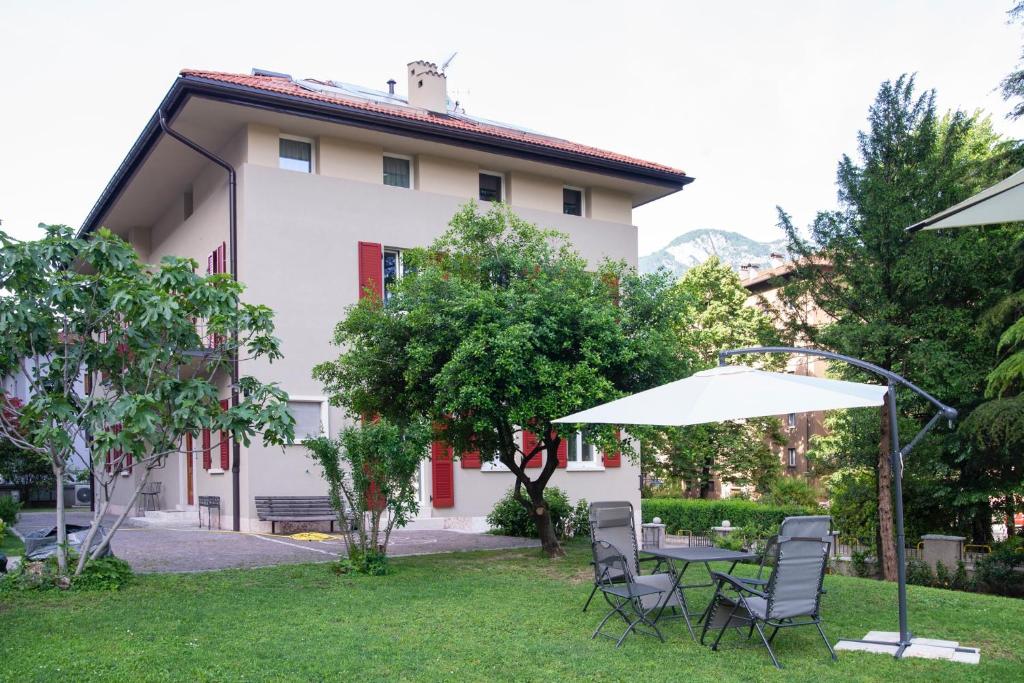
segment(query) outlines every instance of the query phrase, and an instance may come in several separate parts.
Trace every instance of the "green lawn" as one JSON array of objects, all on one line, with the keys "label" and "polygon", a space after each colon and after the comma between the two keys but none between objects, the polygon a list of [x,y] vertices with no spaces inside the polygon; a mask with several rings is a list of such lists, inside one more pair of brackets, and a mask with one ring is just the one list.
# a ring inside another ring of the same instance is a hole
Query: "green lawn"
[{"label": "green lawn", "polygon": [[[590,634],[605,611],[598,606],[585,614],[579,611],[590,587],[586,549],[574,546],[567,561],[548,562],[525,550],[428,556],[394,560],[395,573],[383,578],[336,576],[323,564],[185,575],[147,575],[122,592],[0,596],[0,681],[88,680],[360,680],[636,680],[832,680],[1019,681],[1024,670],[1024,601],[911,586],[909,595],[912,627],[923,636],[952,639],[983,648],[981,666],[921,660],[895,661],[886,656],[843,652],[833,664],[813,627],[781,633],[775,644],[786,671],[776,672],[764,651],[729,635],[718,654],[691,642],[681,621],[666,626],[667,643],[632,636],[620,650],[609,640],[590,641]],[[863,636],[870,629],[895,630],[895,586],[867,580],[829,576],[823,609],[830,638]]]},{"label": "green lawn", "polygon": [[0,553],[4,554],[8,556],[22,555],[24,550],[23,544],[8,528],[0,535]]}]

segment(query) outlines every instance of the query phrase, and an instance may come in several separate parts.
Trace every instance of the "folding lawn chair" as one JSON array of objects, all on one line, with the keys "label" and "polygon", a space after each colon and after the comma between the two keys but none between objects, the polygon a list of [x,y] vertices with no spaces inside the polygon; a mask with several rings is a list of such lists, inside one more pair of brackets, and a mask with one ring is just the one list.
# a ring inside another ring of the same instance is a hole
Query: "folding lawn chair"
[{"label": "folding lawn chair", "polygon": [[756,577],[743,577],[741,580],[752,585],[766,585],[768,580],[764,575],[766,569],[770,569],[776,562],[778,549],[777,542],[779,537],[825,538],[830,536],[832,517],[825,515],[817,515],[815,516],[793,516],[784,518],[776,535],[768,539],[761,560]]},{"label": "folding lawn chair", "polygon": [[[594,540],[592,544],[593,560],[597,577],[596,589],[600,591],[611,608],[592,635],[592,639],[601,636],[616,640],[616,647],[620,646],[631,632],[656,637],[664,643],[664,638],[656,625],[649,615],[657,608],[665,589],[636,582],[630,568],[631,563],[627,556],[606,541]],[[601,632],[609,620],[617,614],[627,625],[625,631],[619,637]],[[638,628],[641,623],[651,630]],[[649,599],[646,605],[644,599]]]},{"label": "folding lawn chair", "polygon": [[[702,644],[708,630],[720,630],[711,648],[716,651],[726,629],[749,626],[748,639],[756,629],[776,667],[781,669],[771,645],[780,628],[815,625],[834,661],[836,656],[822,628],[820,613],[821,588],[827,564],[830,542],[828,537],[793,537],[779,536],[776,540],[776,559],[769,578],[764,586],[756,588],[748,580],[713,571],[711,576],[717,583],[715,595],[701,634]],[[764,630],[765,625],[773,629],[770,637],[766,637]]]},{"label": "folding lawn chair", "polygon": [[[646,595],[642,598],[643,606],[649,608],[656,606],[663,602],[662,610],[669,608],[681,609],[685,607],[680,591],[676,587],[675,575],[668,573],[655,573],[643,575],[640,571],[640,562],[634,523],[635,519],[632,505],[627,502],[606,503],[591,504],[591,538],[593,542],[603,541],[620,550],[626,558],[630,576],[637,583],[660,589],[662,596],[651,594]],[[627,580],[624,572],[617,574],[614,567],[608,568],[604,576],[595,563],[595,582],[590,597],[584,607],[585,612],[595,594],[599,590],[602,581],[620,582]]]}]

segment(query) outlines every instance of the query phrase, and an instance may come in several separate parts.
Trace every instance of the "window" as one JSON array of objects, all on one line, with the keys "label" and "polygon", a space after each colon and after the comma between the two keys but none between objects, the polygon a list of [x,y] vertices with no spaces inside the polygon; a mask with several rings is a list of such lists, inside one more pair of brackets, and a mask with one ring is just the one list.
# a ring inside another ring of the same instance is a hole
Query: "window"
[{"label": "window", "polygon": [[569,439],[567,458],[567,468],[571,470],[586,470],[590,469],[597,470],[604,469],[601,453],[595,445],[590,443],[582,432],[578,432]]},{"label": "window", "polygon": [[563,190],[563,214],[583,216],[583,190],[566,186]]},{"label": "window", "polygon": [[293,443],[297,444],[302,443],[308,438],[330,433],[328,423],[328,405],[326,399],[322,397],[300,397],[292,396],[287,405],[289,412],[295,420],[295,435]]},{"label": "window", "polygon": [[405,274],[403,261],[400,249],[387,248],[382,251],[383,265],[383,282],[384,288],[383,292],[384,302],[387,303],[390,298],[390,292],[394,284]]},{"label": "window", "polygon": [[408,157],[390,156],[387,155],[383,157],[383,181],[385,185],[406,188],[411,188],[411,161]]},{"label": "window", "polygon": [[304,139],[287,137],[280,137],[279,142],[279,168],[307,173],[312,173],[312,142]]},{"label": "window", "polygon": [[793,468],[797,466],[796,448],[788,448],[788,467]]},{"label": "window", "polygon": [[503,176],[499,174],[495,174],[482,171],[479,175],[479,199],[482,201],[494,202],[495,201],[502,201],[503,197],[502,190]]},{"label": "window", "polygon": [[797,427],[797,422],[796,413],[789,413],[787,417],[787,426],[792,429]]}]

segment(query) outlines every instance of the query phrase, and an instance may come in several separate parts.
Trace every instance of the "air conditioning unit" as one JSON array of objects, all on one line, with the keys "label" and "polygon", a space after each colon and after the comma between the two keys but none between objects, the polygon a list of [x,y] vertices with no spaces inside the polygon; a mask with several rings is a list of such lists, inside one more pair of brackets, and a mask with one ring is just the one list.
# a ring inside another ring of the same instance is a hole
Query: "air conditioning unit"
[{"label": "air conditioning unit", "polygon": [[92,493],[89,483],[80,483],[75,485],[74,498],[74,507],[90,507],[92,500]]}]

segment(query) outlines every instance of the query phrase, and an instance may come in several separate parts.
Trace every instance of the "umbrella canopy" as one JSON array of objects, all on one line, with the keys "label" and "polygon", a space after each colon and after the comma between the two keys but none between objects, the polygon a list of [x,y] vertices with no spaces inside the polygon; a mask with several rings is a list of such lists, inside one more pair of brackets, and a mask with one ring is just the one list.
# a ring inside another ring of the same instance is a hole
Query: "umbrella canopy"
[{"label": "umbrella canopy", "polygon": [[937,229],[1024,221],[1024,168],[1004,180],[945,210],[906,229],[911,232]]},{"label": "umbrella canopy", "polygon": [[834,409],[882,405],[887,388],[885,386],[757,370],[747,366],[723,366],[699,372],[690,377],[554,420],[559,423],[639,424],[665,426],[681,426],[747,418]]}]

